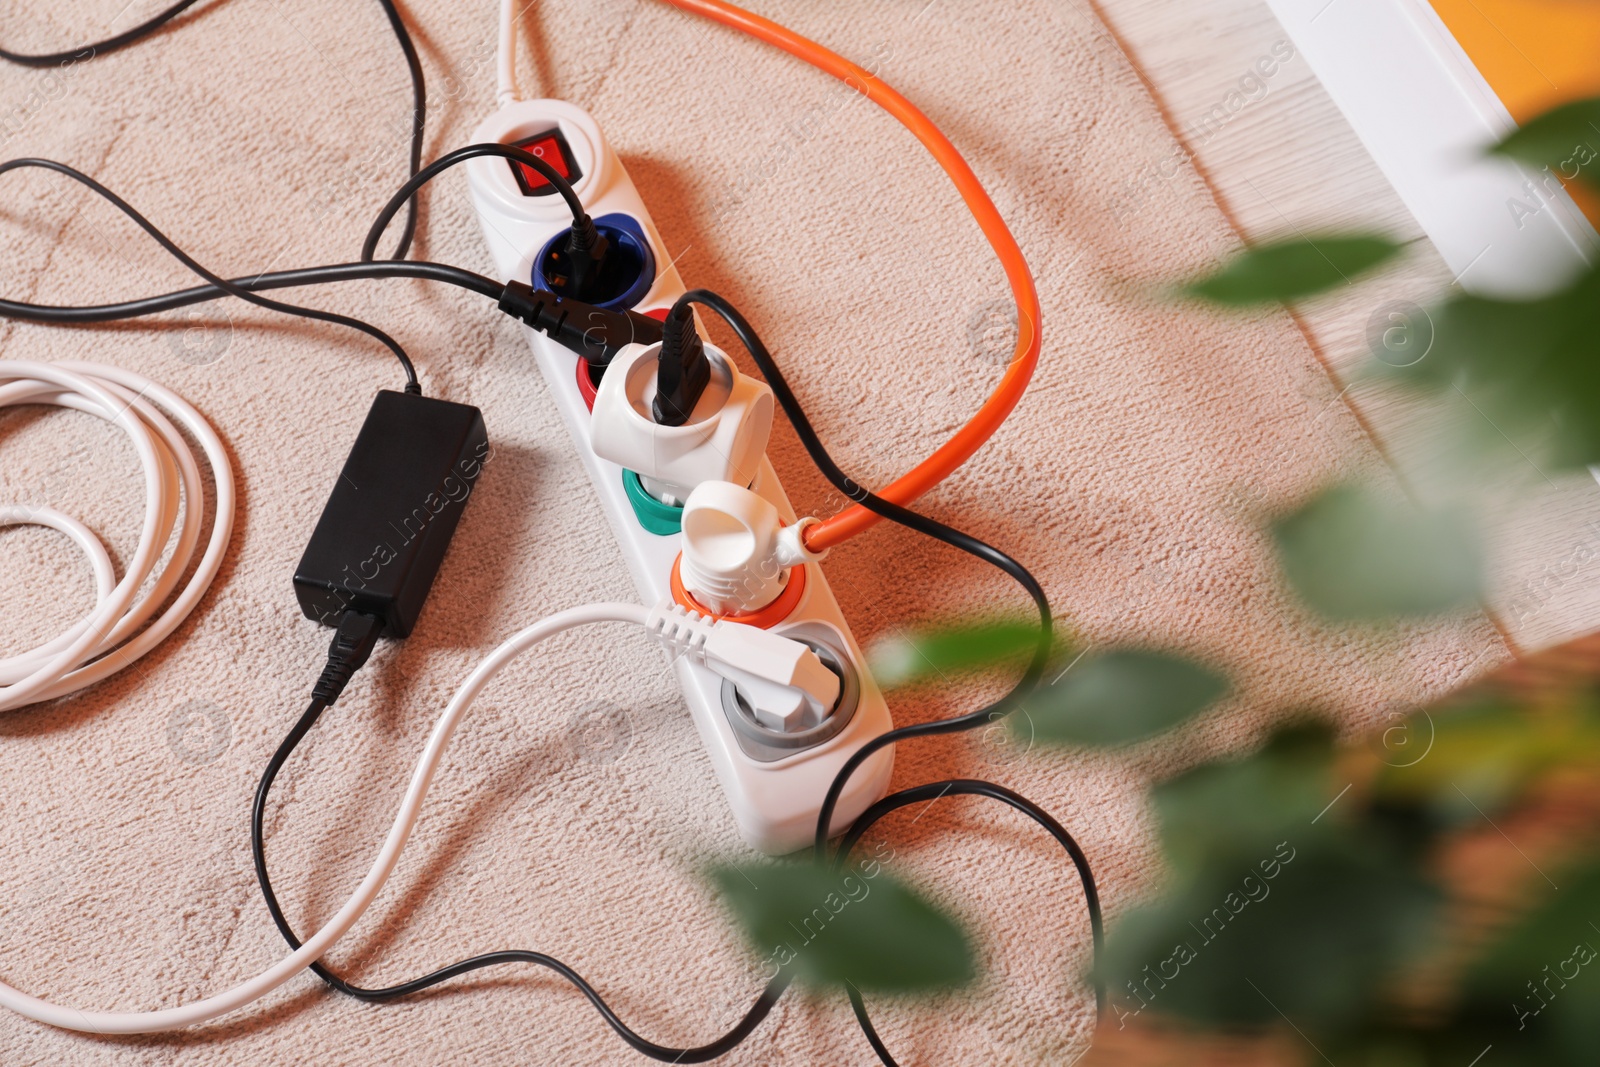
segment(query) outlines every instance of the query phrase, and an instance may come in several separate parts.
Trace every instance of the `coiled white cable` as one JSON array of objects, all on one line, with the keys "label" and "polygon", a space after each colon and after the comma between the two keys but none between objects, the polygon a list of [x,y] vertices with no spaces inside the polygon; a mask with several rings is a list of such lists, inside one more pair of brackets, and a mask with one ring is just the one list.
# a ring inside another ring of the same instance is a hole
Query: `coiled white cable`
[{"label": "coiled white cable", "polygon": [[390,831],[371,869],[348,901],[335,916],[297,950],[260,975],[225,992],[181,1007],[144,1012],[89,1012],[53,1004],[0,983],[0,1006],[55,1027],[101,1034],[149,1033],[196,1025],[238,1009],[267,994],[306,969],[355,924],[380,891],[396,865],[418,817],[423,802],[458,723],[484,686],[515,657],[535,644],[559,632],[587,623],[617,621],[650,627],[651,613],[642,605],[603,603],[562,611],[518,632],[478,665],[451,700],[431,734]]},{"label": "coiled white cable", "polygon": [[[0,712],[66,695],[123,669],[159,644],[191,613],[217,574],[231,534],[236,503],[233,471],[221,440],[201,415],[181,398],[146,378],[120,368],[80,362],[0,361],[0,407],[24,404],[48,404],[80,410],[115,423],[127,433],[139,457],[145,476],[145,513],[138,546],[119,583],[105,548],[84,525],[48,507],[0,506],[0,526],[39,524],[64,532],[82,548],[96,576],[96,607],[62,634],[29,651],[0,660]],[[181,591],[177,589],[198,547],[206,518],[204,483],[198,463],[169,413],[202,445],[217,494],[210,515],[211,532],[201,559]],[[167,565],[157,570],[182,510],[183,521]],[[143,596],[139,590],[155,578]]]}]

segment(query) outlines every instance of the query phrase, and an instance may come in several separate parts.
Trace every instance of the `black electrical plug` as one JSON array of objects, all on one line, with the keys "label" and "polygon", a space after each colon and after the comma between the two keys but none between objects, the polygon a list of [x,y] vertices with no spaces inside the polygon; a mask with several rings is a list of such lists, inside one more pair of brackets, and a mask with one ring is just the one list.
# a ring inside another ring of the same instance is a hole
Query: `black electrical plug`
[{"label": "black electrical plug", "polygon": [[579,300],[595,299],[601,288],[602,276],[610,243],[588,214],[584,214],[573,221],[566,245],[566,289]]},{"label": "black electrical plug", "polygon": [[347,610],[340,619],[328,655],[326,665],[313,691],[313,698],[326,706],[333,706],[353,676],[364,666],[384,628],[385,622],[380,616]]},{"label": "black electrical plug", "polygon": [[550,337],[587,361],[596,382],[620,349],[629,343],[654,344],[663,339],[663,323],[633,311],[611,311],[534,288],[525,282],[507,282],[499,301],[500,310]]},{"label": "black electrical plug", "polygon": [[689,305],[681,302],[674,305],[662,327],[663,338],[658,358],[657,389],[653,404],[654,421],[659,425],[680,426],[686,423],[710,381],[710,366]]}]

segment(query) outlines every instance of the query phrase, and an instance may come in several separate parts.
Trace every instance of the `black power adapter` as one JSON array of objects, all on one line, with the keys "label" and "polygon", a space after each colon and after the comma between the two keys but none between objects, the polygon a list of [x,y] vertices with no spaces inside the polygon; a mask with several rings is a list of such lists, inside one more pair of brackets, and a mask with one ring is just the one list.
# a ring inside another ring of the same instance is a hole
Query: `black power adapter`
[{"label": "black power adapter", "polygon": [[491,454],[482,413],[476,407],[402,392],[379,391],[293,576],[298,600],[305,617],[336,627],[349,612],[382,620],[384,636],[405,637],[412,629],[434,581],[469,494]]}]

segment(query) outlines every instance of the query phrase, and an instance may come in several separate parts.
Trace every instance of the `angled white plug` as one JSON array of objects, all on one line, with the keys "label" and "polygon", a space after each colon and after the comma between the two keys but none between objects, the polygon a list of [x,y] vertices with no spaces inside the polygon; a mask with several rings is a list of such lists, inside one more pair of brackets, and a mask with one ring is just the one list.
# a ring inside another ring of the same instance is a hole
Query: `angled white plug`
[{"label": "angled white plug", "polygon": [[770,631],[729,620],[713,621],[668,601],[654,608],[645,627],[674,654],[689,655],[733,683],[762,724],[783,732],[797,732],[821,724],[839,703],[841,680],[808,645]]},{"label": "angled white plug", "polygon": [[789,567],[823,558],[803,545],[802,532],[816,520],[809,517],[791,526],[783,526],[775,505],[753,491],[726,481],[706,481],[689,493],[682,515],[682,556],[679,570],[684,586],[698,602],[718,614],[745,614],[763,609],[781,594],[787,582]]},{"label": "angled white plug", "polygon": [[778,732],[795,733],[820,725],[831,712],[838,699],[839,679],[808,649],[809,653],[821,669],[821,676],[804,686],[781,686],[770,683],[729,666],[716,668],[718,673],[732,681],[760,724]]},{"label": "angled white plug", "polygon": [[819,725],[833,710],[840,694],[840,681],[810,647],[768,631],[725,620],[717,624],[705,646],[708,665],[732,682],[748,703],[760,723],[780,732],[796,732]]}]

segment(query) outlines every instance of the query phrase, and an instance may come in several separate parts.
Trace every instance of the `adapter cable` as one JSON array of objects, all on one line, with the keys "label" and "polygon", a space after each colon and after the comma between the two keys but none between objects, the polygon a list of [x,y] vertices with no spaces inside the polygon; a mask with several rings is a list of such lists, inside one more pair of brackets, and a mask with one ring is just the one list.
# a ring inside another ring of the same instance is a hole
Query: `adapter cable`
[{"label": "adapter cable", "polygon": [[341,617],[330,646],[325,667],[313,688],[312,705],[323,710],[335,704],[354,675],[366,664],[384,628],[384,621],[380,616],[351,610]]},{"label": "adapter cable", "polygon": [[[71,64],[120,49],[154,33],[193,5],[198,0],[181,0],[142,23],[108,39],[66,51],[43,54],[24,54],[0,48],[0,59],[24,66],[36,68]],[[409,172],[415,175],[420,165],[426,121],[427,103],[424,73],[413,40],[393,0],[379,0],[406,61],[412,89],[412,116],[409,151]],[[417,223],[417,205],[413,198],[408,204],[407,217],[393,259],[404,259],[412,243]]]}]

